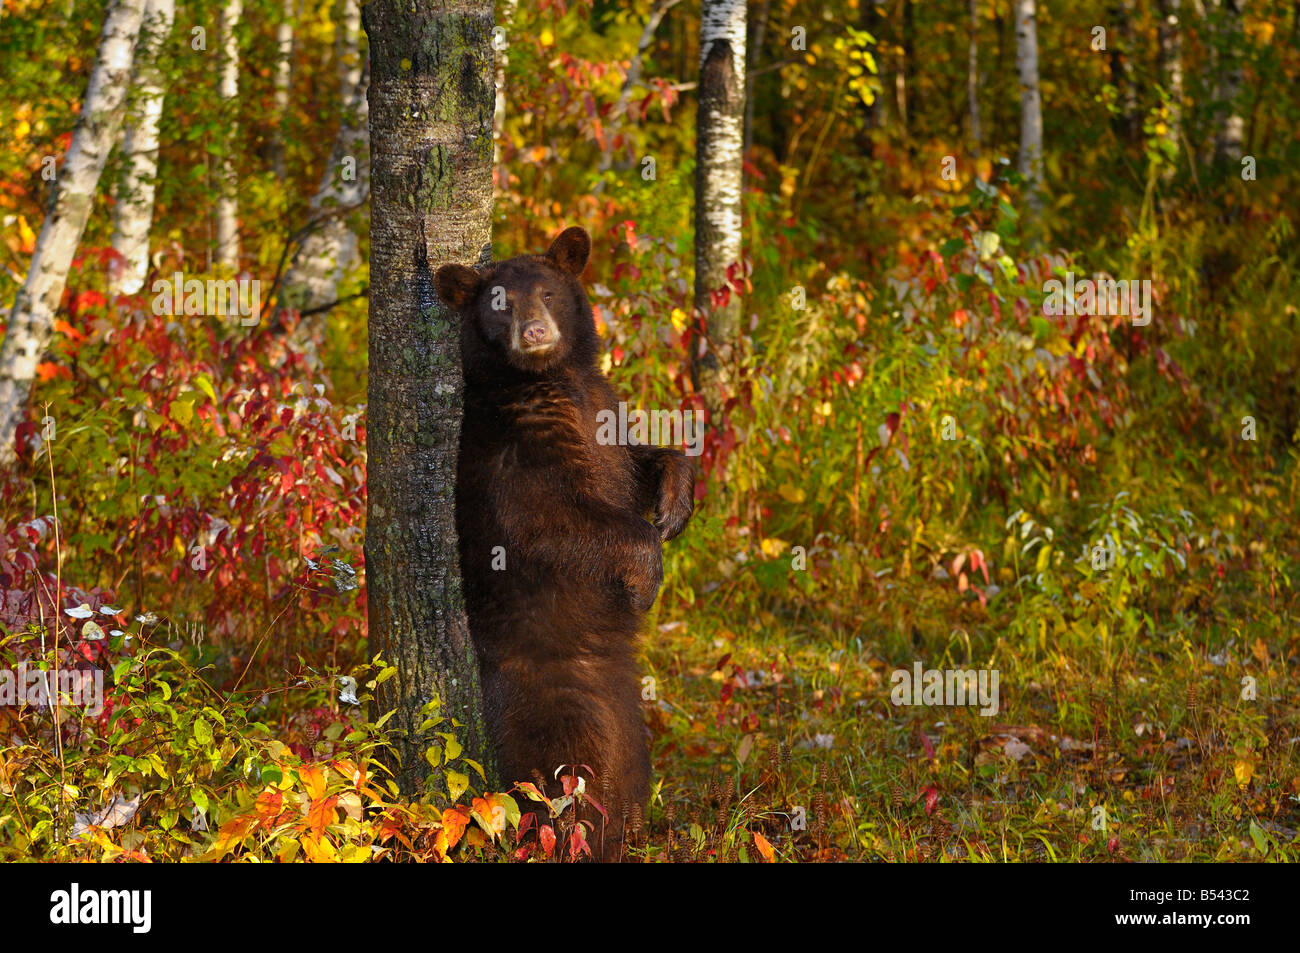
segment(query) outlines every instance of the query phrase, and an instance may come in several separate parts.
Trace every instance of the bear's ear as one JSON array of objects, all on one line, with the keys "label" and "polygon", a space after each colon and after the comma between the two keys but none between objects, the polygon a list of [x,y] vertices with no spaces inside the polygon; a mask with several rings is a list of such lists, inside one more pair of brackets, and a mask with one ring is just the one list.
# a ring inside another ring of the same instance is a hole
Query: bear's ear
[{"label": "bear's ear", "polygon": [[434,284],[438,297],[451,308],[458,311],[464,310],[475,297],[482,283],[482,276],[472,268],[459,264],[448,264],[439,268],[434,277]]},{"label": "bear's ear", "polygon": [[565,270],[576,276],[580,276],[585,268],[591,251],[591,242],[587,232],[582,227],[573,226],[564,230],[554,241],[545,256]]}]

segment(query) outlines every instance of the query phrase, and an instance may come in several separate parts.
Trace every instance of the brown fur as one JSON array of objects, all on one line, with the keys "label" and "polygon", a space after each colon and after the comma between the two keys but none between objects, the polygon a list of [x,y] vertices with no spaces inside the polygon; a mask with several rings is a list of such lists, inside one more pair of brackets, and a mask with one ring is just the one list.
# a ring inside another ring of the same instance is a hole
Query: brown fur
[{"label": "brown fur", "polygon": [[[693,467],[680,451],[655,447],[602,445],[596,440],[598,411],[617,407],[616,395],[596,364],[599,347],[590,305],[579,279],[591,246],[585,231],[572,227],[560,235],[545,256],[521,256],[476,270],[456,265],[443,266],[434,279],[440,298],[461,313],[465,395],[457,490],[457,528],[470,628],[479,657],[488,723],[504,783],[531,781],[540,773],[551,798],[562,793],[554,775],[560,765],[586,765],[587,793],[608,810],[609,822],[589,806],[578,814],[592,825],[587,838],[597,859],[618,859],[623,841],[623,816],[648,800],[650,765],[636,659],[638,631],[662,581],[661,541],[680,534],[693,510]],[[533,352],[522,346],[526,333],[542,339],[556,331],[560,339],[548,352]],[[504,547],[505,570],[492,569],[495,547]]]}]

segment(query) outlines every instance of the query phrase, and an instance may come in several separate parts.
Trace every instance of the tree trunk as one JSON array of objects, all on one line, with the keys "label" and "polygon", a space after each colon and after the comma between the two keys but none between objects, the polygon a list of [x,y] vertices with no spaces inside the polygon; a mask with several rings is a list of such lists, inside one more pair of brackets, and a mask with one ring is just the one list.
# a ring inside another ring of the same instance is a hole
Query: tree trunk
[{"label": "tree trunk", "polygon": [[367,89],[369,72],[366,66],[357,84],[343,89],[344,95],[351,93],[352,99],[347,102],[330,157],[315,194],[310,201],[307,233],[298,246],[280,284],[277,324],[281,307],[299,312],[300,318],[290,336],[293,348],[302,353],[313,370],[320,370],[311,329],[316,322],[301,320],[302,313],[326,307],[337,300],[339,285],[358,258],[358,239],[349,219],[365,202],[370,190],[370,178]]},{"label": "tree trunk", "polygon": [[[508,64],[508,28],[507,39],[496,51],[495,76],[495,99],[493,128],[494,144],[493,162],[496,169],[502,163],[502,151],[501,146],[505,133],[505,121],[507,106],[506,71]],[[513,23],[517,13],[517,0],[503,0],[501,22],[496,25],[504,28]],[[503,177],[502,182],[503,188],[506,182]]]},{"label": "tree trunk", "polygon": [[1015,0],[1017,66],[1021,93],[1021,127],[1018,171],[1026,180],[1027,202],[1036,221],[1042,208],[1042,121],[1037,48],[1035,0]]},{"label": "tree trunk", "polygon": [[144,0],[111,0],[85,99],[62,170],[55,184],[53,210],[43,223],[25,281],[14,301],[0,353],[0,465],[12,464],[16,456],[15,433],[26,408],[38,364],[52,339],[54,320],[67,279],[67,273],[90,214],[97,185],[109,153],[120,134],[135,51],[143,16]]},{"label": "tree trunk", "polygon": [[218,31],[221,61],[219,87],[219,94],[226,111],[228,129],[218,167],[218,199],[216,205],[216,263],[237,269],[240,255],[238,228],[237,178],[234,163],[235,144],[238,140],[237,111],[239,60],[238,44],[235,29],[242,15],[242,0],[226,0],[219,19]]},{"label": "tree trunk", "polygon": [[1132,0],[1114,0],[1109,7],[1111,26],[1107,49],[1111,81],[1117,92],[1117,110],[1114,122],[1114,128],[1121,141],[1130,142],[1137,140],[1141,127],[1138,102],[1139,96],[1131,59],[1133,32],[1133,15]]},{"label": "tree trunk", "polygon": [[1245,133],[1240,101],[1243,78],[1242,62],[1245,42],[1242,26],[1242,10],[1245,0],[1222,0],[1220,19],[1221,36],[1219,46],[1218,79],[1215,98],[1218,121],[1215,146],[1215,161],[1239,162],[1243,154]]},{"label": "tree trunk", "polygon": [[[1183,92],[1180,11],[1180,0],[1159,0],[1160,23],[1158,28],[1160,80],[1168,97],[1168,114],[1166,118],[1166,132],[1164,137],[1178,151],[1181,137],[1181,113]],[[1166,179],[1172,178],[1177,165],[1169,165],[1164,174]]]},{"label": "tree trunk", "polygon": [[144,12],[142,35],[134,61],[134,86],[138,99],[136,120],[127,124],[123,139],[124,174],[116,189],[111,246],[123,258],[111,271],[109,288],[112,295],[139,293],[147,278],[149,262],[149,238],[155,198],[159,139],[159,126],[165,98],[165,80],[158,66],[159,53],[170,40],[176,0],[147,0]]},{"label": "tree trunk", "polygon": [[973,144],[973,155],[978,156],[980,151],[981,137],[981,129],[978,90],[979,77],[978,58],[978,29],[977,0],[969,0],[969,32],[967,88],[971,135]]},{"label": "tree trunk", "polygon": [[710,408],[721,404],[717,386],[725,383],[725,368],[732,359],[742,303],[739,295],[732,291],[726,304],[713,307],[711,296],[729,283],[728,269],[742,262],[743,129],[745,93],[746,0],[704,0],[701,22],[700,80],[697,111],[694,303],[697,315],[704,316],[708,342],[703,354],[698,344],[692,351],[692,373],[697,392],[703,393]]},{"label": "tree trunk", "polygon": [[[750,25],[752,33],[747,43],[747,69],[752,72],[760,63],[765,49],[767,25],[769,21],[771,0],[762,0],[756,20]],[[755,79],[753,86],[746,95],[743,146],[744,155],[748,155],[752,146],[752,132],[757,89],[760,80]]]},{"label": "tree trunk", "polygon": [[[433,295],[431,270],[449,262],[473,264],[491,259],[493,102],[492,0],[464,0],[448,6],[430,0],[370,0],[362,15],[370,43],[371,249],[369,342],[367,574],[370,641],[399,672],[378,689],[378,711],[393,710],[399,781],[406,792],[416,795],[430,769],[424,753],[439,740],[432,731],[455,732],[467,755],[489,767],[489,745],[481,713],[478,665],[464,610],[454,518],[455,483],[463,393],[458,321]],[[428,704],[442,723],[422,732]]]},{"label": "tree trunk", "polygon": [[[681,0],[655,0],[638,41],[637,48],[630,62],[618,99],[608,115],[606,126],[606,146],[603,150],[599,167],[600,171],[608,170],[613,164],[613,141],[624,120],[632,91],[640,81],[644,65],[644,58],[655,38],[656,33],[664,17]],[[498,105],[498,118],[503,108],[504,101],[499,91]],[[505,81],[503,77],[499,84],[499,90]],[[514,7],[512,1],[511,10],[512,16]]]},{"label": "tree trunk", "polygon": [[[882,64],[879,39],[882,22],[880,11],[880,4],[884,0],[861,0],[859,11],[859,28],[872,36],[872,42],[866,47],[876,64],[877,75],[880,75]],[[869,156],[874,153],[870,132],[882,125],[882,115],[883,95],[878,93],[870,104],[863,103],[864,119],[863,127],[855,137],[858,149],[864,155]]]},{"label": "tree trunk", "polygon": [[274,77],[274,112],[278,120],[272,145],[273,167],[277,178],[284,180],[287,174],[284,128],[288,118],[292,77],[294,42],[294,23],[297,16],[294,0],[282,0],[282,18],[276,29],[277,55]]}]

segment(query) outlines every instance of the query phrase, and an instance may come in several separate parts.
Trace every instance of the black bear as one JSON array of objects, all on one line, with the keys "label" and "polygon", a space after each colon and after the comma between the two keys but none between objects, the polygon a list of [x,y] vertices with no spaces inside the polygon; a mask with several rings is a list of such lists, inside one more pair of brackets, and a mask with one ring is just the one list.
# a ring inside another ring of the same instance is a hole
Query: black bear
[{"label": "black bear", "polygon": [[598,440],[598,413],[617,407],[615,392],[598,367],[600,345],[589,300],[579,279],[590,257],[591,241],[583,228],[563,230],[543,256],[525,255],[478,268],[446,264],[433,279],[438,296],[460,315],[465,394],[455,506],[467,613],[479,660],[486,713],[504,783],[542,780],[548,797],[562,793],[555,771],[562,765],[583,778],[587,794],[605,808],[605,815],[586,804],[577,813],[595,857],[612,861],[622,855],[625,818],[647,806],[650,766],[636,657],[639,628],[662,583],[661,543],[681,533],[693,511],[694,470],[681,450]]}]

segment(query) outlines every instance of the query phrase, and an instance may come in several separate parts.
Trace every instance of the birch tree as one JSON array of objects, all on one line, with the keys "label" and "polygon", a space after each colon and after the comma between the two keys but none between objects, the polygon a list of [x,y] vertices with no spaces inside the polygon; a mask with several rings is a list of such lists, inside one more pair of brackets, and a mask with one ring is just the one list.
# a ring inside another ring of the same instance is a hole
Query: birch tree
[{"label": "birch tree", "polygon": [[239,62],[238,44],[235,29],[242,15],[242,0],[225,0],[219,20],[220,71],[219,94],[227,112],[227,136],[222,150],[217,172],[219,193],[215,211],[216,259],[218,264],[237,268],[240,254],[238,227],[237,179],[233,160],[238,133],[236,122]]},{"label": "birch tree", "polygon": [[66,282],[68,270],[86,225],[106,160],[121,131],[135,52],[143,18],[144,0],[110,0],[84,103],[65,160],[54,187],[52,210],[43,223],[23,287],[17,293],[0,350],[0,465],[11,465],[16,457],[15,433],[25,410],[38,363],[52,340],[54,319]]},{"label": "birch tree", "polygon": [[1035,0],[1015,0],[1016,36],[1016,60],[1021,94],[1020,149],[1017,169],[1027,182],[1027,202],[1036,220],[1042,208],[1042,184],[1043,172],[1042,121],[1038,61]]},{"label": "birch tree", "polygon": [[160,122],[165,100],[165,81],[159,65],[159,55],[171,36],[176,0],[146,0],[141,37],[135,57],[133,86],[137,100],[135,118],[127,123],[122,146],[125,172],[116,189],[111,246],[123,259],[110,275],[110,292],[114,295],[139,293],[148,274],[150,230],[155,201]]},{"label": "birch tree", "polygon": [[358,259],[358,237],[348,218],[365,204],[370,188],[368,119],[368,63],[354,85],[343,87],[351,95],[318,187],[309,204],[309,222],[280,283],[279,299],[283,307],[299,312],[300,318],[291,337],[294,348],[304,354],[309,366],[318,371],[319,365],[308,323],[300,319],[337,302],[340,283]]},{"label": "birch tree", "polygon": [[981,138],[981,129],[978,90],[979,79],[978,62],[978,0],[968,0],[969,21],[967,87],[970,124],[974,155],[979,156]]},{"label": "birch tree", "polygon": [[276,28],[277,56],[275,66],[273,103],[279,122],[274,133],[273,154],[273,165],[277,177],[282,179],[287,175],[286,160],[286,151],[283,139],[283,130],[287,119],[291,93],[294,44],[294,26],[297,15],[295,0],[283,0],[282,17]]},{"label": "birch tree", "polygon": [[706,317],[707,347],[692,352],[692,370],[697,391],[705,393],[711,407],[716,397],[713,391],[732,355],[743,302],[733,291],[726,305],[713,306],[710,296],[729,283],[728,268],[743,261],[742,232],[743,135],[745,92],[746,3],[742,0],[703,0],[700,51],[700,77],[697,109],[694,303],[697,314]]},{"label": "birch tree", "polygon": [[1245,124],[1240,101],[1243,83],[1243,59],[1245,40],[1242,22],[1243,0],[1221,0],[1219,13],[1220,35],[1218,45],[1218,63],[1216,93],[1216,112],[1218,117],[1214,151],[1216,161],[1239,162],[1244,152]]},{"label": "birch tree", "polygon": [[[1181,134],[1183,86],[1180,11],[1180,0],[1159,0],[1159,21],[1158,34],[1160,81],[1168,98],[1165,139],[1171,144],[1176,155]],[[1171,177],[1175,171],[1176,165],[1169,165],[1165,171],[1165,178]]]},{"label": "birch tree", "polygon": [[462,391],[458,321],[434,297],[431,270],[451,261],[473,265],[490,259],[494,95],[491,0],[463,0],[447,5],[433,0],[370,0],[362,15],[370,43],[371,229],[368,414],[368,510],[365,546],[370,641],[399,672],[378,688],[377,709],[397,711],[391,722],[400,759],[399,780],[405,791],[416,793],[430,768],[424,754],[436,737],[422,729],[428,705],[444,720],[435,730],[452,731],[452,717],[464,726],[453,730],[468,756],[485,764],[490,750],[481,715],[478,666],[465,615],[458,562],[454,507]]}]

